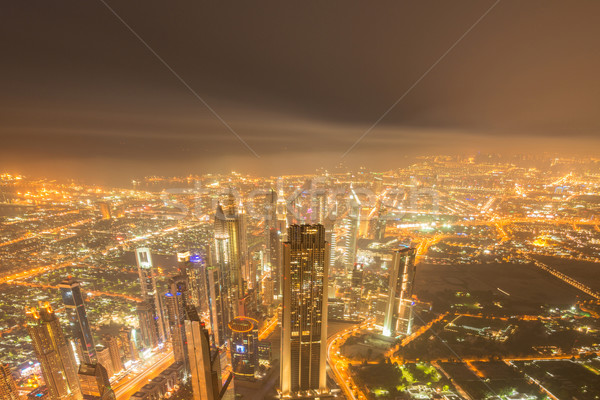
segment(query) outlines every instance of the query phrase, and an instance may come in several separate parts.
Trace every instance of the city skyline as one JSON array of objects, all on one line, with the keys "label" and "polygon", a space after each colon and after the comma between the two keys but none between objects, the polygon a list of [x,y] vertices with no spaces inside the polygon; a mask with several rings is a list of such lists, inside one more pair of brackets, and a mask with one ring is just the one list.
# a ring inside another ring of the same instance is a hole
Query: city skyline
[{"label": "city skyline", "polygon": [[600,276],[600,100],[600,2],[587,0],[403,0],[372,3],[343,1],[242,3],[147,0],[42,1],[8,2],[0,15],[0,242],[0,400],[598,400],[600,396]]}]

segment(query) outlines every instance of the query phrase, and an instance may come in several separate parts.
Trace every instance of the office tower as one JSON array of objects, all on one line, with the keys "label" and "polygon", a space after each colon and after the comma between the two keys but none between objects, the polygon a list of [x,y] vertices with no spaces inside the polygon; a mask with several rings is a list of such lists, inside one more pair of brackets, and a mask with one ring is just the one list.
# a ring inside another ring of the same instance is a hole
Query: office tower
[{"label": "office tower", "polygon": [[0,400],[21,400],[21,396],[19,394],[14,380],[9,367],[5,364],[0,363]]},{"label": "office tower", "polygon": [[362,264],[356,263],[352,272],[350,294],[349,314],[352,316],[356,315],[360,309],[362,296],[362,290],[364,269]]},{"label": "office tower", "polygon": [[112,364],[112,360],[109,348],[99,344],[96,346],[96,350],[98,362],[100,364],[106,369],[107,374],[109,378],[113,376],[115,371]]},{"label": "office tower", "polygon": [[121,358],[118,339],[116,337],[109,335],[105,335],[103,338],[103,343],[106,348],[108,348],[112,367],[113,371],[113,374],[117,374],[123,370],[123,364]]},{"label": "office tower", "polygon": [[390,270],[389,287],[389,293],[383,329],[384,336],[395,337],[401,335],[407,335],[411,334],[413,317],[412,308],[413,303],[412,298],[413,285],[416,271],[415,262],[415,249],[409,247],[394,251],[392,263]]},{"label": "office tower", "polygon": [[285,221],[278,218],[280,215],[278,212],[278,195],[274,190],[270,190],[267,199],[265,227],[266,237],[266,263],[269,267],[271,277],[276,281],[274,288],[276,294],[279,296],[280,290],[280,286],[279,282],[281,278],[281,261],[282,257],[281,250],[281,238],[286,225]]},{"label": "office tower", "polygon": [[270,228],[268,233],[269,241],[269,258],[270,274],[274,282],[274,291],[278,297],[280,295],[281,267],[281,261],[282,257],[281,250],[281,238],[282,234],[280,230],[281,225],[282,225],[280,221],[276,221],[273,227]]},{"label": "office tower", "polygon": [[321,225],[293,225],[288,229],[287,240],[284,244],[283,303],[281,341],[281,357],[280,392],[283,397],[298,396],[322,395],[327,392],[326,377],[327,302],[329,245],[325,240],[325,228]]},{"label": "office tower", "polygon": [[224,290],[223,292],[222,283],[223,281],[220,267],[209,267],[207,270],[207,278],[209,298],[209,310],[211,329],[214,342],[217,346],[221,346],[225,344],[228,336],[227,327],[230,320],[230,314],[229,303]]},{"label": "office tower", "polygon": [[271,264],[271,253],[272,249],[271,238],[271,232],[274,230],[277,218],[277,213],[276,215],[277,207],[276,203],[277,199],[277,195],[275,191],[271,189],[265,196],[264,223],[264,228],[266,244],[265,248],[266,252],[265,263],[270,266]]},{"label": "office tower", "polygon": [[217,400],[221,398],[221,394],[226,388],[221,386],[221,368],[220,363],[219,350],[211,345],[209,333],[204,324],[200,319],[196,311],[191,306],[186,310],[185,329],[188,349],[193,395],[193,400]]},{"label": "office tower", "polygon": [[274,281],[271,277],[267,277],[262,281],[263,285],[263,290],[262,303],[263,305],[268,307],[272,305],[274,300]]},{"label": "office tower", "polygon": [[136,251],[136,258],[141,288],[142,297],[144,301],[150,305],[152,316],[152,323],[151,328],[156,333],[149,336],[154,340],[148,347],[155,347],[160,342],[165,341],[165,335],[160,298],[159,297],[156,286],[156,273],[154,269],[151,254],[149,248],[138,248]]},{"label": "office tower", "polygon": [[236,378],[248,380],[253,380],[258,366],[258,321],[254,319],[245,317],[238,317],[229,322],[229,328],[231,332],[231,343],[230,347],[232,368],[233,373]]},{"label": "office tower", "polygon": [[245,295],[249,277],[248,262],[246,255],[246,234],[242,215],[238,214],[234,197],[229,195],[223,205],[219,204],[215,214],[214,224],[215,246],[215,260],[216,264],[221,270],[221,275],[223,291],[227,301],[231,319],[240,314],[236,308],[239,299]]},{"label": "office tower", "polygon": [[111,387],[107,371],[101,364],[95,363],[92,364],[84,363],[79,366],[78,376],[81,386],[81,390],[83,395],[86,400],[116,400],[115,394]]},{"label": "office tower", "polygon": [[385,238],[386,227],[387,223],[387,212],[381,200],[378,200],[375,208],[375,212],[371,216],[369,222],[369,236],[373,239],[380,242]]},{"label": "office tower", "polygon": [[81,354],[81,362],[91,363],[96,361],[95,347],[89,324],[86,313],[84,300],[80,285],[74,278],[70,277],[59,284],[59,288],[62,296],[62,299],[69,322],[69,329],[70,337],[73,341],[79,350],[77,355]]},{"label": "office tower", "polygon": [[70,346],[60,325],[59,320],[48,302],[40,304],[39,308],[31,307],[26,310],[27,329],[32,341],[36,357],[40,363],[44,380],[48,388],[49,395],[52,400],[81,400],[82,396],[78,379],[75,360]]},{"label": "office tower", "polygon": [[332,269],[335,265],[336,257],[336,252],[337,238],[336,234],[334,221],[331,219],[326,219],[324,224],[325,230],[326,240],[329,244],[330,250],[329,265]]},{"label": "office tower", "polygon": [[185,313],[188,306],[187,302],[188,298],[187,277],[183,274],[170,279],[169,284],[169,291],[165,295],[165,302],[167,307],[168,325],[171,332],[171,337],[174,356],[175,361],[184,363],[185,373],[187,375],[189,370],[188,361],[187,348],[185,344],[186,340],[185,325]]},{"label": "office tower", "polygon": [[197,254],[193,254],[189,251],[177,253],[178,261],[181,273],[185,275],[187,279],[187,302],[191,305],[197,307],[200,312],[208,312],[206,276],[206,266],[204,260]]},{"label": "office tower", "polygon": [[131,360],[135,361],[139,358],[133,341],[131,328],[126,327],[122,327],[119,332],[119,340],[121,352],[125,361]]},{"label": "office tower", "polygon": [[356,261],[357,244],[358,238],[360,219],[360,214],[361,204],[353,188],[351,188],[348,215],[345,221],[345,234],[346,238],[344,258],[344,262],[347,272],[351,272]]},{"label": "office tower", "polygon": [[273,228],[271,232],[271,249],[270,254],[271,260],[271,276],[274,282],[274,294],[278,299],[282,294],[282,279],[283,275],[282,266],[283,262],[282,243],[286,240],[287,226],[287,204],[282,189],[280,189],[277,199],[276,206],[276,220]]},{"label": "office tower", "polygon": [[157,346],[158,342],[156,323],[154,319],[154,308],[147,302],[142,302],[137,304],[137,312],[138,316],[141,340],[142,343],[137,345],[141,348],[153,348]]}]

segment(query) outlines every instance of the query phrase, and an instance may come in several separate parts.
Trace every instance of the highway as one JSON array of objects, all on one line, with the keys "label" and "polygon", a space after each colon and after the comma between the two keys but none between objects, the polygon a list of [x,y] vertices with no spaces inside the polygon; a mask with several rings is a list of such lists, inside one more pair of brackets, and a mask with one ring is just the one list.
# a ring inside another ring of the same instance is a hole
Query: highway
[{"label": "highway", "polygon": [[370,319],[339,332],[330,337],[327,342],[327,361],[333,374],[335,379],[342,390],[347,399],[356,400],[367,400],[366,396],[353,381],[351,376],[348,372],[348,363],[344,357],[338,355],[339,348],[348,337],[362,329],[367,328],[373,324],[373,320]]},{"label": "highway", "polygon": [[112,387],[118,400],[126,400],[138,391],[152,379],[160,374],[164,370],[174,363],[174,357],[172,351],[166,351],[156,356],[157,360],[153,363],[145,367],[132,378],[131,373],[126,375],[117,382],[112,384]]}]

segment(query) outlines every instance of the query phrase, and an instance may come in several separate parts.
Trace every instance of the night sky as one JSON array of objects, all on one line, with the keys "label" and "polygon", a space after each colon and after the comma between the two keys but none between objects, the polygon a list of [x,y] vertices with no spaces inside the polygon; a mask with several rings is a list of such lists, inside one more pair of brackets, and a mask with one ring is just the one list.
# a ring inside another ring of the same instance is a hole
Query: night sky
[{"label": "night sky", "polygon": [[[0,14],[0,171],[85,179],[102,183],[122,183],[138,176],[236,171],[255,174],[308,173],[321,166],[330,168],[343,160],[350,167],[364,166],[380,170],[403,166],[415,155],[485,152],[554,152],[597,155],[600,145],[600,1],[502,0],[491,9],[496,0],[355,2],[344,1],[272,2],[128,1],[102,0],[4,1]],[[109,6],[249,145],[257,157],[110,11]],[[416,81],[416,85],[349,154],[342,156]]]}]

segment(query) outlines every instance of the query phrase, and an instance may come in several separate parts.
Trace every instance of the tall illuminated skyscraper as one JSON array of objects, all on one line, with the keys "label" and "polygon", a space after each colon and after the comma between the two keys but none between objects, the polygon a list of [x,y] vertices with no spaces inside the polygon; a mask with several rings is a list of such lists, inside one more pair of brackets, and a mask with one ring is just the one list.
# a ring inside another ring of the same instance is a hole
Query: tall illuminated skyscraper
[{"label": "tall illuminated skyscraper", "polygon": [[36,357],[41,365],[42,372],[51,400],[82,400],[82,395],[77,373],[77,369],[73,353],[60,325],[59,320],[48,302],[40,304],[40,308],[32,307],[26,310],[27,329],[32,341]]},{"label": "tall illuminated skyscraper", "polygon": [[409,335],[412,331],[413,314],[412,295],[416,269],[415,262],[415,248],[406,248],[395,250],[390,270],[389,287],[389,294],[383,329],[383,335],[391,337],[395,337],[401,335]]},{"label": "tall illuminated skyscraper", "polygon": [[11,374],[10,368],[5,364],[0,363],[0,400],[21,400],[14,380]]},{"label": "tall illuminated skyscraper", "polygon": [[210,302],[212,328],[215,340],[220,346],[228,339],[228,323],[234,318],[245,313],[241,303],[248,291],[250,276],[249,261],[246,254],[247,250],[246,235],[243,215],[238,213],[233,195],[229,195],[223,203],[218,205],[214,220],[214,265],[218,271],[209,269],[207,281],[209,285],[208,291],[211,297]]},{"label": "tall illuminated skyscraper", "polygon": [[168,325],[171,332],[171,337],[173,350],[175,361],[183,363],[187,374],[189,369],[186,341],[185,325],[184,323],[186,310],[188,306],[188,296],[187,279],[185,275],[181,275],[170,279],[169,284],[169,291],[165,295],[165,301],[167,309],[168,319]]},{"label": "tall illuminated skyscraper", "polygon": [[61,293],[63,302],[69,321],[70,335],[75,344],[78,348],[82,358],[81,363],[91,363],[96,362],[95,346],[86,313],[84,300],[79,283],[71,277],[69,277],[58,285]]},{"label": "tall illuminated skyscraper", "polygon": [[213,338],[217,346],[221,346],[225,344],[228,336],[227,328],[229,321],[233,318],[229,317],[231,313],[228,298],[222,286],[223,282],[221,270],[218,266],[207,268],[207,282],[209,297],[209,311],[211,327]]},{"label": "tall illuminated skyscraper", "polygon": [[191,305],[197,308],[201,312],[208,312],[206,280],[206,267],[204,261],[200,256],[189,251],[177,253],[178,262],[181,273],[187,277],[187,299],[188,305]]},{"label": "tall illuminated skyscraper", "polygon": [[138,347],[153,348],[157,346],[158,342],[156,323],[154,319],[154,308],[147,302],[142,302],[137,304],[137,312],[139,324],[141,340],[141,343],[138,343]]},{"label": "tall illuminated skyscraper", "polygon": [[[136,258],[141,289],[142,298],[151,308],[152,323],[150,329],[155,330],[155,334],[149,334],[152,339],[151,347],[156,347],[158,341],[162,342],[166,340],[163,320],[161,303],[156,286],[156,273],[153,264],[150,249],[146,248],[138,248],[136,251]],[[155,337],[157,342],[153,342]]]},{"label": "tall illuminated skyscraper", "polygon": [[[192,383],[193,397],[194,400],[219,400],[221,392],[227,388],[222,386],[219,350],[211,345],[210,336],[208,331],[199,317],[196,311],[191,306],[186,311],[185,326],[190,368],[190,375]],[[230,378],[226,384],[229,384]]]},{"label": "tall illuminated skyscraper", "polygon": [[102,365],[106,370],[108,376],[111,377],[113,376],[115,372],[113,366],[110,352],[109,348],[103,345],[99,344],[95,346],[98,360],[98,364]]},{"label": "tall illuminated skyscraper", "polygon": [[271,239],[270,243],[271,247],[270,255],[271,261],[271,276],[273,280],[274,288],[274,295],[279,298],[282,296],[283,262],[282,243],[286,240],[287,228],[287,204],[284,195],[283,190],[280,189],[276,202],[275,222],[271,231]]},{"label": "tall illuminated skyscraper", "polygon": [[113,374],[116,374],[123,370],[124,366],[121,358],[118,338],[114,336],[110,335],[105,335],[102,339],[103,344],[109,351],[110,358],[113,372]]},{"label": "tall illuminated skyscraper", "polygon": [[360,215],[361,204],[353,188],[351,188],[349,203],[349,209],[347,218],[345,220],[345,234],[346,238],[344,258],[344,262],[347,272],[349,273],[353,270],[356,259],[358,237],[359,233]]},{"label": "tall illuminated skyscraper", "polygon": [[282,397],[323,395],[327,393],[326,376],[327,303],[329,245],[325,240],[325,230],[323,225],[291,225],[288,230],[287,240],[284,244],[282,329],[281,334],[281,357],[280,390]]}]

